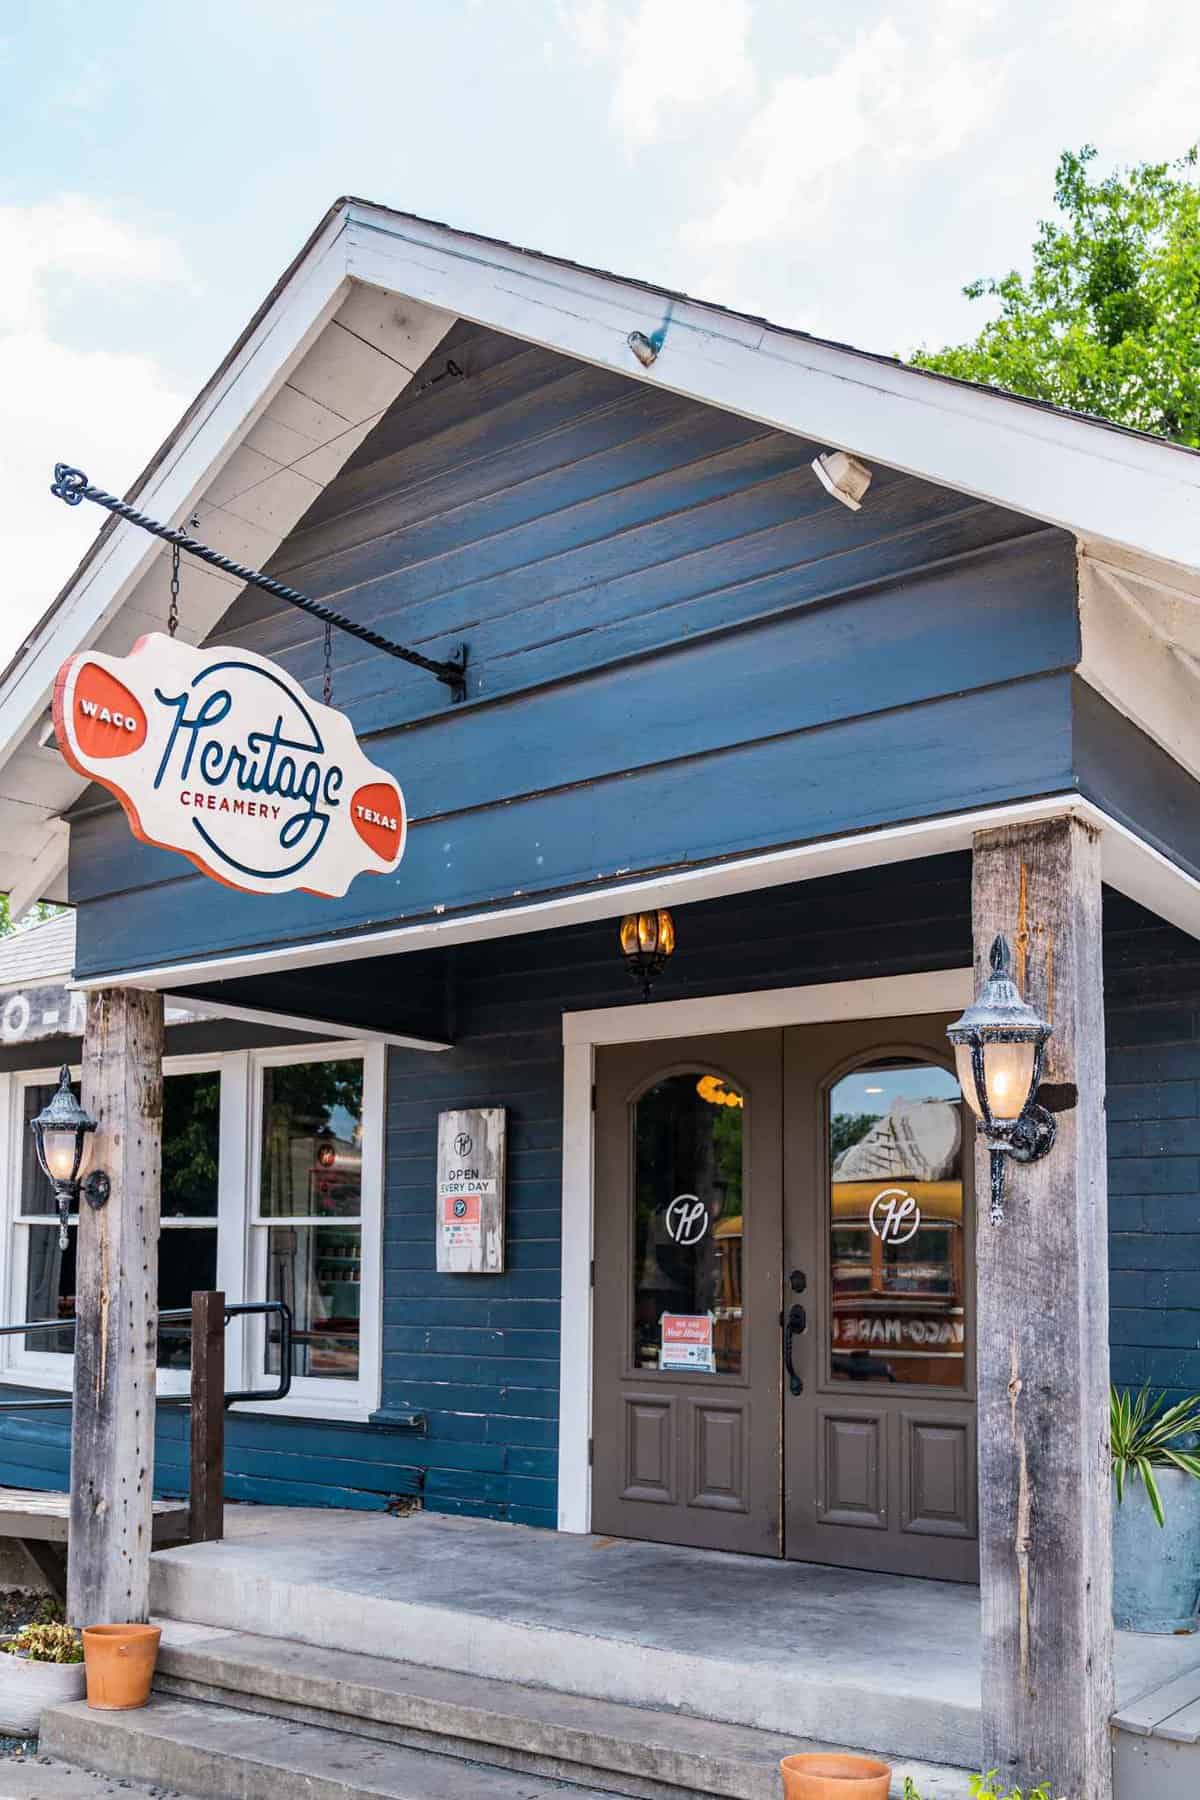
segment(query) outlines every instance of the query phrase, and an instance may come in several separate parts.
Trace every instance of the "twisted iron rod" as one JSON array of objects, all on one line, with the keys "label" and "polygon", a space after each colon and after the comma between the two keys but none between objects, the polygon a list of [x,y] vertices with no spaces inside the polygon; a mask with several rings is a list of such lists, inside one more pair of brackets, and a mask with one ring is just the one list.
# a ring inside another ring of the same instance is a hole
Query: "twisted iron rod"
[{"label": "twisted iron rod", "polygon": [[441,662],[398,644],[319,601],[267,575],[237,563],[177,528],[171,528],[132,507],[128,502],[91,484],[82,470],[58,462],[50,492],[73,507],[87,499],[179,549],[310,614],[327,626],[334,626],[378,650],[428,672],[452,689],[455,701],[465,697],[466,644],[461,647],[457,657]]}]

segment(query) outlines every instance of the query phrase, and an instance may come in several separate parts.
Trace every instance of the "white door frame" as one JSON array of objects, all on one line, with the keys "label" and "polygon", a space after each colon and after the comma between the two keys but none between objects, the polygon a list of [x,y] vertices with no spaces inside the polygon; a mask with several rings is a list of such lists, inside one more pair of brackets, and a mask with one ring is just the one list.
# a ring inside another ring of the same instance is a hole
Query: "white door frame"
[{"label": "white door frame", "polygon": [[968,967],[921,973],[563,1013],[564,1055],[562,1210],[562,1262],[558,1503],[558,1529],[583,1534],[591,1529],[591,1470],[589,1461],[593,1370],[592,1268],[594,1233],[594,1126],[593,1095],[596,1047],[798,1025],[916,1016],[960,1010],[973,997],[973,971]]}]

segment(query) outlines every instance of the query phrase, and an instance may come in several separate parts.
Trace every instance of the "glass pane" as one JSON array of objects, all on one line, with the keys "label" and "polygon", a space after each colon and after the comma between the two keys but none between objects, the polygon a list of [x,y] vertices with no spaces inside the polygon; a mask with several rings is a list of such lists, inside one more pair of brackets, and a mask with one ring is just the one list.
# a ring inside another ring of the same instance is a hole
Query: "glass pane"
[{"label": "glass pane", "polygon": [[665,1079],[642,1096],[635,1108],[633,1311],[632,1362],[642,1369],[676,1368],[701,1373],[740,1374],[742,1367],[742,1285],[744,1097],[714,1073],[697,1070]]},{"label": "glass pane", "polygon": [[[72,1225],[67,1250],[59,1249],[57,1225],[28,1227],[28,1254],[25,1319],[72,1318],[75,1311],[76,1229]],[[192,1291],[216,1287],[217,1228],[183,1228],[162,1231],[159,1240],[159,1307],[168,1310],[190,1306]],[[190,1330],[185,1324],[161,1327],[157,1366],[185,1368],[190,1367]],[[48,1331],[24,1335],[24,1348],[36,1354],[72,1354],[74,1346],[73,1333]]]},{"label": "glass pane", "polygon": [[[159,1308],[163,1311],[189,1307],[194,1290],[214,1290],[217,1285],[217,1228],[185,1227],[163,1230],[159,1237]],[[167,1323],[160,1327],[157,1363],[160,1368],[190,1368],[191,1327],[184,1323],[174,1325]]]},{"label": "glass pane", "polygon": [[[75,1309],[75,1264],[76,1230],[71,1226],[67,1250],[60,1250],[58,1228],[54,1225],[27,1227],[28,1255],[24,1320],[73,1318]],[[21,1341],[26,1351],[35,1354],[73,1354],[74,1331],[42,1331],[24,1334]],[[38,1170],[38,1177],[48,1186]]]},{"label": "glass pane", "polygon": [[[274,1226],[268,1230],[267,1298],[286,1301],[293,1313],[293,1375],[354,1380],[358,1376],[361,1279],[361,1235],[358,1227]],[[264,1368],[274,1375],[279,1369],[277,1324],[269,1319]]]},{"label": "glass pane", "polygon": [[361,1059],[267,1067],[263,1072],[263,1133],[259,1212],[265,1217],[357,1217],[361,1209],[361,1168],[363,1065]]},{"label": "glass pane", "polygon": [[883,1063],[855,1071],[835,1085],[830,1100],[832,1374],[838,1379],[962,1387],[965,1380],[965,1282],[962,1107],[959,1087],[951,1073],[935,1065]]},{"label": "glass pane", "polygon": [[[23,1098],[23,1126],[21,1146],[21,1173],[20,1210],[23,1215],[32,1216],[56,1213],[56,1204],[51,1184],[38,1164],[34,1139],[29,1123],[50,1101],[55,1091],[55,1085],[25,1087]],[[25,1317],[44,1316],[40,1314],[27,1313]]]},{"label": "glass pane", "polygon": [[[215,1071],[196,1074],[174,1074],[165,1076],[162,1158],[162,1217],[217,1217],[218,1207],[218,1171],[220,1075]],[[197,1288],[212,1284],[197,1282]]]}]

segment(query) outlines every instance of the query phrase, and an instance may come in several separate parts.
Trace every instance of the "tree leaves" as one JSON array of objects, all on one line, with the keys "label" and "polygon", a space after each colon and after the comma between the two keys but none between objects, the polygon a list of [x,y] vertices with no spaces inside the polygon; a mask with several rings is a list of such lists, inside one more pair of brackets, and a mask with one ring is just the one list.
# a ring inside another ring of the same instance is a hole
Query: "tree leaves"
[{"label": "tree leaves", "polygon": [[1055,199],[1062,220],[1041,220],[1033,245],[1031,273],[976,279],[963,290],[968,298],[998,300],[1001,311],[972,342],[914,356],[913,365],[1006,390],[1200,447],[1200,386],[1194,374],[1200,355],[1200,190],[1195,146],[1175,163],[1144,163],[1095,181],[1090,167],[1097,154],[1093,145],[1061,155],[1056,172]]}]

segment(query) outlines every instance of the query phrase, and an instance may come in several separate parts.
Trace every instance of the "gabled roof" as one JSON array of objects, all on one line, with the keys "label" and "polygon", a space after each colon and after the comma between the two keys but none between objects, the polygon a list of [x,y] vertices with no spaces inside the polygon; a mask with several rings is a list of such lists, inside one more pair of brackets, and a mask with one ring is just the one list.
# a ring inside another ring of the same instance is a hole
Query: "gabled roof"
[{"label": "gabled roof", "polygon": [[32,985],[47,985],[67,980],[73,968],[75,947],[75,913],[70,909],[51,917],[19,928],[0,938],[0,991]]},{"label": "gabled roof", "polygon": [[[165,521],[199,515],[198,535],[237,560],[261,567],[459,317],[940,484],[1067,528],[1079,541],[1084,677],[1198,775],[1200,758],[1194,727],[1200,640],[1200,454],[1141,433],[922,370],[705,302],[355,199],[335,203],[131,490],[142,509]],[[63,893],[67,830],[60,817],[84,786],[49,744],[47,710],[55,671],[67,655],[90,646],[123,655],[140,635],[166,621],[166,549],[134,527],[110,520],[0,679],[0,891],[12,889],[16,906]],[[185,635],[199,642],[236,598],[237,582],[199,564],[193,568]],[[636,361],[627,341],[633,331],[662,335],[661,353],[649,368]]]}]

